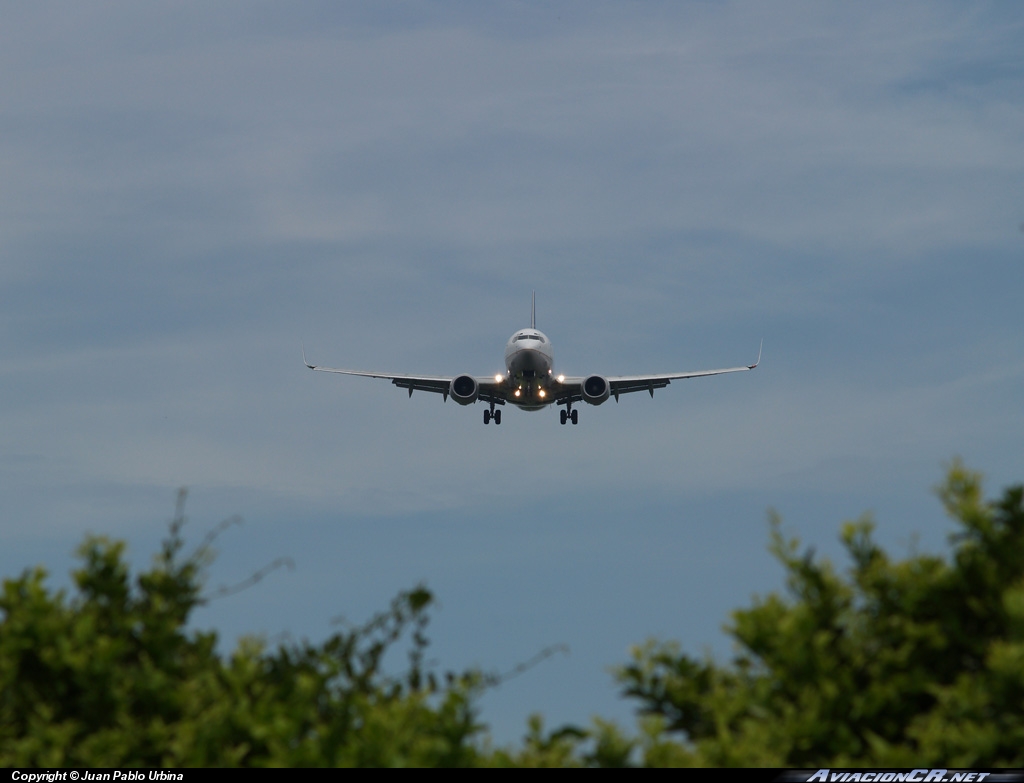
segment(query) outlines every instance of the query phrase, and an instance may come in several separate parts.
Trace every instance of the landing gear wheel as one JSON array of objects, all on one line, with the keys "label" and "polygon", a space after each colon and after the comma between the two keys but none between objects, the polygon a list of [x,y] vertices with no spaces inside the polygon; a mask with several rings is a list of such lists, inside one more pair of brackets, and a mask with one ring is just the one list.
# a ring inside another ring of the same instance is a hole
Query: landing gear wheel
[{"label": "landing gear wheel", "polygon": [[496,425],[501,425],[501,411],[497,409],[492,415],[493,420]]},{"label": "landing gear wheel", "polygon": [[573,425],[576,425],[578,422],[578,410],[573,410],[571,413],[571,420]]},{"label": "landing gear wheel", "polygon": [[485,410],[483,414],[483,420],[485,425],[489,424],[491,419],[491,414],[489,410]]},{"label": "landing gear wheel", "polygon": [[560,421],[561,425],[565,425],[567,420],[568,416],[567,412],[565,410],[561,410],[560,413]]}]

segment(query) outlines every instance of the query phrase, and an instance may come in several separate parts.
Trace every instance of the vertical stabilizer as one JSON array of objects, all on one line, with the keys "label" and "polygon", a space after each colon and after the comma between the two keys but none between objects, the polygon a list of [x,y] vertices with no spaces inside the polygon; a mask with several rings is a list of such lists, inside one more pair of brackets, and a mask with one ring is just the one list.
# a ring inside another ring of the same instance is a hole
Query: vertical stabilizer
[{"label": "vertical stabilizer", "polygon": [[536,329],[536,317],[535,319],[536,311],[536,294],[533,290],[532,304],[531,325],[531,329]]}]

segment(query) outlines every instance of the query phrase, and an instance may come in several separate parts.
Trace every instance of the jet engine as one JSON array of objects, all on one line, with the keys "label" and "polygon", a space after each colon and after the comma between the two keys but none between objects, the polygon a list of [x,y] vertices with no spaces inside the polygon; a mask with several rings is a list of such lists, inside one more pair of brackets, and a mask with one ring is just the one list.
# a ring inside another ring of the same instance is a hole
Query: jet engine
[{"label": "jet engine", "polygon": [[473,403],[477,400],[479,392],[479,386],[477,382],[473,377],[466,375],[459,375],[451,381],[449,392],[453,400],[460,405],[467,405]]},{"label": "jet engine", "polygon": [[607,379],[601,376],[596,375],[592,375],[585,378],[582,384],[581,395],[584,401],[593,405],[600,405],[610,397],[610,385]]}]

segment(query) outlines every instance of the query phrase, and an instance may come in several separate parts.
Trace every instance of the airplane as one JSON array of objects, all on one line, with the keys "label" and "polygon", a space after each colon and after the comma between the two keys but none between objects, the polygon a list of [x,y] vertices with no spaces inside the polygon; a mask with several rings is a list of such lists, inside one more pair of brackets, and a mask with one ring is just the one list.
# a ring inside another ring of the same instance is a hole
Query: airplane
[{"label": "airplane", "polygon": [[483,413],[484,424],[501,425],[501,410],[495,407],[510,404],[526,411],[538,411],[550,405],[565,406],[560,412],[560,423],[577,425],[579,410],[572,407],[574,403],[583,402],[599,406],[613,396],[618,403],[620,395],[647,390],[653,399],[655,389],[665,388],[673,380],[725,374],[756,369],[762,354],[759,347],[758,359],[751,365],[711,370],[644,375],[568,377],[554,374],[552,344],[545,334],[536,329],[536,299],[534,294],[530,328],[515,331],[505,347],[505,373],[486,377],[466,375],[450,376],[424,376],[405,374],[393,374],[335,368],[309,364],[302,349],[303,362],[310,370],[391,380],[394,385],[408,390],[410,398],[414,390],[440,393],[446,402],[449,397],[462,406],[481,401],[490,405]]}]

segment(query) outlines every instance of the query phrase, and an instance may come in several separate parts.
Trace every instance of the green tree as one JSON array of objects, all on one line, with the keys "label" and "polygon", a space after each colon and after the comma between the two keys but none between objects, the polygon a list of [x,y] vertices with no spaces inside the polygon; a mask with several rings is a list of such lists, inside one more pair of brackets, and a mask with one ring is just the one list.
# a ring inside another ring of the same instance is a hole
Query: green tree
[{"label": "green tree", "polygon": [[794,766],[889,765],[1024,766],[1024,487],[1009,488],[998,502],[984,503],[980,477],[956,463],[938,492],[956,527],[948,557],[919,554],[895,561],[874,542],[869,518],[843,526],[842,541],[853,563],[846,576],[781,534],[778,519],[772,519],[771,550],[787,571],[788,598],[774,593],[733,614],[730,629],[739,652],[728,666],[687,656],[673,643],[650,642],[634,651],[632,662],[616,671],[626,697],[637,700],[647,723],[638,744],[647,763]]},{"label": "green tree", "polygon": [[[431,594],[422,586],[399,595],[388,609],[362,627],[332,635],[324,644],[292,644],[270,651],[256,639],[244,639],[227,659],[216,654],[216,634],[187,631],[189,614],[202,603],[202,573],[210,557],[209,539],[189,557],[183,554],[180,509],[153,567],[131,580],[122,543],[89,537],[78,551],[84,565],[74,573],[76,596],[48,590],[42,568],[4,582],[0,603],[0,766],[124,766],[265,765],[462,766],[477,762],[473,739],[480,731],[471,699],[482,681],[478,674],[447,675],[442,682],[422,665]],[[384,654],[407,637],[409,664],[400,676],[386,676],[380,667]]]},{"label": "green tree", "polygon": [[[244,639],[228,657],[216,653],[216,634],[186,630],[191,611],[203,603],[202,576],[211,556],[212,535],[190,556],[183,553],[181,508],[151,569],[131,578],[121,543],[91,537],[81,546],[74,596],[48,590],[41,568],[4,582],[0,602],[0,766],[186,766],[193,765],[494,766],[757,765],[780,766],[1024,766],[1024,487],[1010,487],[996,503],[983,501],[980,477],[956,464],[938,493],[957,526],[947,556],[919,554],[894,560],[873,541],[870,519],[845,525],[841,536],[852,563],[844,574],[782,534],[777,518],[772,523],[771,550],[786,569],[788,595],[771,594],[734,613],[730,629],[738,650],[728,664],[687,656],[672,642],[647,642],[615,673],[626,697],[636,702],[641,716],[636,736],[597,718],[589,729],[565,726],[547,732],[539,715],[532,718],[521,747],[493,749],[476,718],[475,696],[501,678],[474,672],[443,676],[423,665],[431,594],[422,586],[399,595],[388,609],[357,628],[335,634],[321,644],[285,644],[271,650],[257,639]],[[405,645],[409,660],[399,676],[384,673],[382,659],[396,645]]]}]

